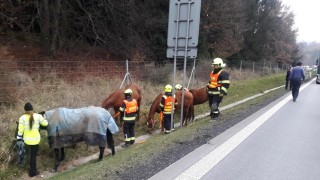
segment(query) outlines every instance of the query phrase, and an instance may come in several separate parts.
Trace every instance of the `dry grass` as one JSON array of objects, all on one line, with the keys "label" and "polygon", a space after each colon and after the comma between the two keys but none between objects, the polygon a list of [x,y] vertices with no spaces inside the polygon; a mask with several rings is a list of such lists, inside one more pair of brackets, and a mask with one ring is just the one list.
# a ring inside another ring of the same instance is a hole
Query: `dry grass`
[{"label": "dry grass", "polygon": [[[3,171],[7,170],[10,164],[14,163],[15,155],[12,149],[12,145],[15,137],[16,122],[20,116],[24,113],[23,107],[26,102],[31,102],[34,107],[34,111],[38,112],[59,107],[78,108],[92,105],[99,106],[104,99],[121,85],[122,79],[109,79],[101,77],[86,77],[80,82],[69,83],[56,77],[55,74],[48,74],[44,77],[42,76],[30,77],[23,73],[17,72],[15,74],[15,80],[19,85],[15,85],[16,91],[15,95],[19,96],[15,104],[0,106],[1,115],[0,116],[1,120],[0,125],[0,135],[2,144],[0,148],[0,159],[1,163],[0,170]],[[133,81],[141,86],[143,95],[141,110],[142,114],[147,114],[149,110],[149,106],[153,101],[153,100],[163,88],[163,84],[155,85],[149,82]],[[145,119],[143,115],[141,115],[140,121],[137,124],[138,135],[145,133]],[[48,150],[46,142],[46,134],[44,131],[40,150],[42,149]],[[122,140],[121,133],[116,139],[117,143]]]},{"label": "dry grass", "polygon": [[[26,170],[26,166],[22,169],[18,169],[15,165],[15,155],[12,148],[16,126],[16,122],[20,116],[24,113],[23,107],[26,102],[32,102],[35,112],[38,112],[59,107],[78,108],[92,105],[99,106],[104,99],[115,90],[119,88],[123,79],[121,78],[95,77],[88,76],[77,82],[68,82],[59,78],[53,73],[29,77],[28,75],[22,72],[14,72],[14,77],[16,84],[16,103],[7,105],[0,106],[0,135],[1,139],[0,156],[1,165],[0,168],[0,176],[9,177],[3,173],[13,174],[14,173],[19,174]],[[163,86],[168,83],[172,83],[172,80],[164,81],[162,83],[151,81],[137,81],[134,79],[133,83],[140,85],[142,89],[142,99],[140,120],[136,126],[137,136],[146,133],[146,121],[143,115],[148,113],[150,105],[158,94],[163,91]],[[42,131],[42,140],[40,146],[39,156],[42,160],[38,164],[40,170],[47,170],[53,166],[52,153],[49,149],[46,140],[46,132]],[[71,160],[80,156],[86,155],[99,151],[96,149],[88,149],[85,145],[81,145],[76,149],[69,150],[77,153],[68,153],[67,160]],[[198,86],[203,86],[208,82],[204,75],[196,80],[200,82]],[[183,79],[181,72],[178,72],[176,82],[181,83]],[[115,138],[117,143],[123,140],[122,132]],[[232,83],[233,76],[236,72],[234,69],[230,78]],[[205,107],[197,110],[203,113]],[[153,74],[161,73],[154,69]],[[237,99],[241,98],[243,95],[238,95]],[[240,80],[236,83],[241,85]],[[164,71],[160,69],[158,71]]]}]

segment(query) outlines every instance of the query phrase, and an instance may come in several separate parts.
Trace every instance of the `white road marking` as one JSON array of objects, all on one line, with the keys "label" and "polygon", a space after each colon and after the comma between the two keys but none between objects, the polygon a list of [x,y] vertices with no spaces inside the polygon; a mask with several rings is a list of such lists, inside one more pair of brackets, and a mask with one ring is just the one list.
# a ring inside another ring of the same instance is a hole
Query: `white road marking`
[{"label": "white road marking", "polygon": [[[290,94],[280,102],[266,112],[257,119],[241,130],[211,152],[196,163],[174,179],[179,180],[192,180],[199,179],[212,169],[215,166],[234,149],[243,141],[250,135],[265,122],[276,112],[283,106],[292,98],[291,94]],[[302,90],[313,81],[310,82],[301,87],[300,91]]]}]

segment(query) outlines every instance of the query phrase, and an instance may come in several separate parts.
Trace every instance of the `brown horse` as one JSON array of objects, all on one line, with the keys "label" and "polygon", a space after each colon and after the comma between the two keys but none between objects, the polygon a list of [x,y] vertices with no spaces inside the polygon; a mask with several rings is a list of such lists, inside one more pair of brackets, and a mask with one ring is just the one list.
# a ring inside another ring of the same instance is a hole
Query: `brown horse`
[{"label": "brown horse", "polygon": [[122,104],[125,98],[124,93],[124,92],[126,89],[130,89],[133,91],[132,98],[136,99],[138,104],[138,109],[139,107],[137,114],[138,115],[137,120],[139,120],[139,116],[141,101],[142,98],[141,93],[141,89],[138,85],[134,84],[130,84],[124,87],[126,88],[123,89],[119,89],[115,91],[111,94],[102,102],[101,107],[102,107],[108,110],[108,109],[113,107],[115,115],[117,115]]},{"label": "brown horse", "polygon": [[[187,121],[193,120],[194,118],[193,98],[192,94],[190,92],[186,91],[185,90],[184,99],[184,104],[183,121],[183,125],[187,125]],[[156,122],[155,119],[155,113],[160,113],[159,104],[160,104],[163,93],[160,93],[155,99],[152,104],[150,108],[148,116],[146,118],[148,129],[149,134]],[[179,110],[181,109],[182,95],[182,91],[178,91],[174,94],[176,94],[177,101],[178,105],[177,105],[176,109]]]},{"label": "brown horse", "polygon": [[192,94],[194,99],[193,104],[194,105],[202,104],[206,102],[207,100],[208,102],[208,98],[207,87],[203,87],[198,89],[192,89],[188,91]]}]

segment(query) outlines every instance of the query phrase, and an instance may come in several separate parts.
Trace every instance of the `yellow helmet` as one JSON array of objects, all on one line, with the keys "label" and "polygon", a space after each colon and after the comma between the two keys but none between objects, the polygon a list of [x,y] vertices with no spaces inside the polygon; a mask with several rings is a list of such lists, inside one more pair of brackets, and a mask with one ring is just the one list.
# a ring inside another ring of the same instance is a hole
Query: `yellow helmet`
[{"label": "yellow helmet", "polygon": [[175,87],[175,89],[180,90],[182,89],[182,86],[180,84],[176,84]]},{"label": "yellow helmet", "polygon": [[165,86],[165,92],[172,92],[172,86],[168,84],[168,85]]},{"label": "yellow helmet", "polygon": [[133,93],[131,89],[126,89],[124,92],[125,95],[132,95],[132,93]]},{"label": "yellow helmet", "polygon": [[227,65],[225,64],[224,64],[222,59],[220,58],[217,58],[213,59],[211,66],[212,64],[212,66],[217,65],[218,65],[219,69],[220,67],[224,67]]}]

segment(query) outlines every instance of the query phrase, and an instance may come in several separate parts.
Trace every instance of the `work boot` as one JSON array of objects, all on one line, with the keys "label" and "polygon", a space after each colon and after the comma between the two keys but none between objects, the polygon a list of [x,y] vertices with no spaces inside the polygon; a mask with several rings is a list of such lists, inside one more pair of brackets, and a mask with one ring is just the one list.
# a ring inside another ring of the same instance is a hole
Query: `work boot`
[{"label": "work boot", "polygon": [[33,177],[39,175],[40,174],[39,171],[34,171],[36,172],[30,172],[28,173],[29,177]]},{"label": "work boot", "polygon": [[135,140],[131,140],[130,143],[133,144],[135,143]]},{"label": "work boot", "polygon": [[130,146],[130,144],[126,142],[125,144],[121,145],[121,147],[126,148],[129,146]]},{"label": "work boot", "polygon": [[210,117],[212,118],[208,121],[214,125],[214,126],[218,124],[219,116],[215,117]]}]

